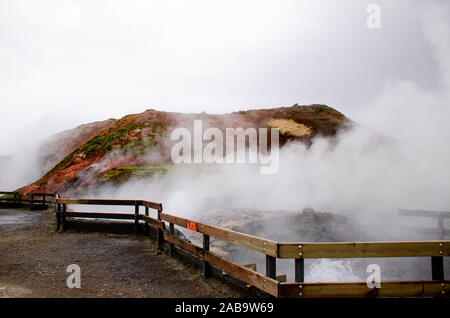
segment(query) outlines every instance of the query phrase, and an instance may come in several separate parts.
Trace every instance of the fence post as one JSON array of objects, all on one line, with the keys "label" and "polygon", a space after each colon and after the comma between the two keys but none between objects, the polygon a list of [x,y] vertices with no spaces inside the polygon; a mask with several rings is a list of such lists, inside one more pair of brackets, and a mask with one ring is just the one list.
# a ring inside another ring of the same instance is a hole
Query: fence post
[{"label": "fence post", "polygon": [[[159,228],[158,227],[157,234],[157,244],[159,249],[162,249],[163,247],[164,241],[163,230]],[[158,220],[161,221],[161,217],[160,215],[162,211],[160,210],[162,209],[158,209],[157,216]]]},{"label": "fence post", "polygon": [[135,230],[137,236],[139,233],[139,206],[137,202],[135,202]]},{"label": "fence post", "polygon": [[34,195],[32,192],[30,195],[30,210],[33,210],[33,207]]},{"label": "fence post", "polygon": [[304,258],[296,258],[295,261],[295,282],[304,282]]},{"label": "fence post", "polygon": [[[145,235],[148,236],[149,236],[149,224],[147,220],[145,222]],[[149,216],[149,207],[145,207],[145,216]]]},{"label": "fence post", "polygon": [[[203,261],[203,272],[204,278],[208,278],[210,276],[211,272],[211,268],[209,263],[205,261]],[[205,251],[209,251],[210,249],[210,236],[203,234],[203,248]]]},{"label": "fence post", "polygon": [[[444,280],[444,266],[443,257],[439,256],[434,256],[436,257],[431,257],[432,275],[432,280]],[[443,220],[444,222],[443,215],[440,213],[439,212],[438,219],[439,240],[444,240],[444,227]]]},{"label": "fence post", "polygon": [[62,204],[58,203],[59,197],[58,193],[55,197],[56,198],[55,205],[56,223],[57,226],[56,231],[58,231],[60,230],[61,222],[61,215],[60,217],[61,209],[61,205]]},{"label": "fence post", "polygon": [[432,258],[431,256],[432,275],[432,280],[444,280],[444,266],[443,257],[439,256],[433,256]]},{"label": "fence post", "polygon": [[266,255],[266,276],[273,279],[276,279],[276,258],[269,255]]},{"label": "fence post", "polygon": [[[173,225],[173,223],[169,223],[169,234],[174,235],[175,235],[174,223]],[[169,244],[169,249],[170,255],[173,255],[174,253],[174,244],[172,243]]]},{"label": "fence post", "polygon": [[65,213],[67,209],[67,208],[66,204],[62,204],[61,216],[62,230],[63,232],[66,231],[67,228],[66,223],[66,217]]},{"label": "fence post", "polygon": [[444,240],[444,230],[445,232],[444,225],[444,217],[442,213],[439,213],[438,220],[439,239],[440,240]]}]

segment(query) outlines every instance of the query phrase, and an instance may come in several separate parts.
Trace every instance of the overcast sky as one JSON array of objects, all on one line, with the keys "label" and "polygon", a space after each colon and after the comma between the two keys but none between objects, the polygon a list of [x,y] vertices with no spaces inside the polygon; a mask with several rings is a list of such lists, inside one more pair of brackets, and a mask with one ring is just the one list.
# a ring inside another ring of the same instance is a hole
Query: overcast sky
[{"label": "overcast sky", "polygon": [[[192,0],[188,1],[38,0],[0,0],[0,124],[1,156],[10,153],[23,144],[84,123],[140,112],[150,108],[167,111],[224,113],[238,110],[321,103],[334,107],[349,117],[358,120],[389,80],[408,80],[427,90],[436,89],[440,82],[439,66],[435,53],[424,33],[421,17],[427,7],[439,5],[446,11],[450,8],[449,1],[402,1],[349,0],[345,1],[263,1],[259,0],[233,1]],[[381,9],[381,29],[369,29],[365,23],[370,13],[366,11],[369,3],[377,3]]]}]

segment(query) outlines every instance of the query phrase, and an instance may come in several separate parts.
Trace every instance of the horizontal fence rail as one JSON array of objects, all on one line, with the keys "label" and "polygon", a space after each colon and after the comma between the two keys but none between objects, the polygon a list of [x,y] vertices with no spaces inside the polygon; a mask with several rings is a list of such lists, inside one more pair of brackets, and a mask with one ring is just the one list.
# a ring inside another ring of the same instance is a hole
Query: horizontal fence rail
[{"label": "horizontal fence rail", "polygon": [[273,241],[263,239],[249,235],[213,226],[198,222],[193,222],[183,218],[173,216],[168,214],[162,213],[161,215],[161,219],[170,223],[178,225],[185,228],[192,228],[191,224],[195,224],[195,231],[210,236],[217,238],[224,241],[257,251],[274,257],[278,257],[278,243]]},{"label": "horizontal fence rail", "polygon": [[267,293],[278,297],[279,282],[276,280],[263,275],[246,267],[228,260],[216,254],[182,240],[168,233],[164,233],[164,237],[169,243],[174,244],[191,253],[208,263],[216,266],[238,278],[266,292]]},{"label": "horizontal fence rail", "polygon": [[375,242],[353,243],[342,242],[334,243],[279,243],[279,258],[366,258],[389,257],[406,257],[439,256],[449,256],[450,252],[450,241],[433,241],[421,242],[417,241],[415,242]]},{"label": "horizontal fence rail", "polygon": [[81,205],[85,204],[92,205],[116,205],[129,206],[133,206],[137,205],[151,208],[159,210],[162,210],[162,204],[148,201],[138,200],[119,200],[99,199],[59,199],[57,203],[64,204],[77,204]]},{"label": "horizontal fence rail", "polygon": [[430,217],[446,218],[450,218],[450,212],[448,211],[431,211],[427,210],[407,209],[399,209],[399,215],[406,216]]},{"label": "horizontal fence rail", "polygon": [[446,237],[450,236],[450,229],[445,229],[444,224],[444,219],[450,219],[450,212],[446,211],[432,211],[412,209],[399,209],[398,214],[401,216],[414,217],[435,218],[437,221],[437,228],[417,227],[408,227],[409,230],[425,234],[438,234],[439,238],[443,240]]},{"label": "horizontal fence rail", "polygon": [[[203,272],[205,277],[210,276],[211,266],[215,266],[241,280],[275,297],[405,297],[428,296],[450,296],[450,281],[444,280],[444,258],[450,255],[450,242],[445,240],[405,242],[321,242],[281,243],[218,227],[165,213],[162,204],[143,200],[77,199],[56,197],[55,203],[57,224],[64,232],[68,218],[81,218],[131,220],[135,222],[136,232],[138,234],[140,221],[145,222],[146,234],[150,226],[156,230],[158,247],[163,249],[164,243],[168,244],[170,253],[177,247],[192,254],[203,261]],[[369,288],[365,282],[322,283],[304,282],[304,260],[308,258],[375,258],[377,257],[430,257],[431,261],[432,276],[430,281],[381,281],[381,288]],[[210,237],[262,253],[266,258],[266,275],[257,272],[254,264],[241,265],[210,251]],[[67,205],[132,206],[132,210],[127,213],[95,212],[82,212],[68,211]],[[276,258],[294,260],[295,282],[285,282],[285,275],[276,276]],[[175,235],[175,225],[203,235],[203,246],[198,246]],[[149,208],[157,211],[157,218],[149,216]],[[141,206],[145,209],[144,214],[140,210]]]},{"label": "horizontal fence rail", "polygon": [[338,283],[284,283],[280,284],[279,298],[293,298],[302,297],[306,298],[327,297],[331,297],[335,298],[342,297],[400,297],[418,297],[423,296],[427,297],[438,296],[448,296],[450,293],[450,281],[437,282],[433,281],[406,281],[388,282],[383,281],[380,288],[369,289],[366,282]]}]

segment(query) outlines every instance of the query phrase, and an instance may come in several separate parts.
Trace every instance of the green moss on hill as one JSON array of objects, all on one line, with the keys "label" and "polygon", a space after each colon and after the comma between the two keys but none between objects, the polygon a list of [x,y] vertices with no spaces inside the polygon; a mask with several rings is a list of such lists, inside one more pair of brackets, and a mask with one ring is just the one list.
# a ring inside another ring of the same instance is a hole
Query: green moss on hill
[{"label": "green moss on hill", "polygon": [[[155,138],[158,136],[165,137],[167,128],[161,122],[148,122],[146,123],[132,123],[118,129],[114,127],[110,128],[106,133],[95,136],[68,155],[59,163],[45,175],[34,183],[39,185],[45,183],[49,177],[61,171],[75,163],[78,156],[82,160],[87,160],[102,157],[107,153],[115,149],[120,149],[124,154],[131,151],[135,154],[143,154],[146,150],[155,146],[156,142]],[[136,129],[140,130],[150,128],[154,136],[142,136],[142,131],[138,131],[134,140],[130,141],[132,139],[130,135],[131,132]]]},{"label": "green moss on hill", "polygon": [[155,140],[154,136],[142,136],[141,132],[139,132],[139,138],[129,143],[130,136],[130,132],[137,129],[151,128],[153,133],[157,135],[162,135],[166,129],[162,123],[157,122],[153,123],[145,123],[131,124],[103,135],[96,136],[83,145],[81,151],[88,157],[94,155],[96,156],[105,154],[111,151],[116,147],[125,146],[125,150],[136,149],[141,154],[146,148],[150,148],[154,146]]},{"label": "green moss on hill", "polygon": [[142,166],[125,166],[111,169],[104,173],[100,179],[101,182],[122,183],[127,181],[132,178],[140,179],[147,178],[156,174],[164,174],[168,172],[169,166],[161,164],[154,164],[156,165]]}]

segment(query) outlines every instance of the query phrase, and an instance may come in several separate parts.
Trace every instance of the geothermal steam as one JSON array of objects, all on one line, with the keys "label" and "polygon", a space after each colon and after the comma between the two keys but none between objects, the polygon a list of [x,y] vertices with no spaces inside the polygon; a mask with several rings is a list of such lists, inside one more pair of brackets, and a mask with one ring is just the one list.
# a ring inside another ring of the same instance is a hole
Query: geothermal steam
[{"label": "geothermal steam", "polygon": [[[399,225],[394,222],[398,208],[419,208],[431,210],[450,210],[450,146],[450,32],[448,11],[436,6],[424,12],[422,19],[424,33],[432,45],[441,74],[439,86],[433,90],[422,89],[412,82],[392,79],[388,81],[367,112],[354,119],[363,124],[348,131],[342,131],[334,143],[318,136],[310,149],[299,143],[288,144],[280,150],[280,167],[278,173],[271,175],[261,175],[258,168],[251,165],[192,166],[185,169],[174,169],[166,175],[157,177],[149,182],[133,182],[116,189],[104,188],[102,195],[106,197],[142,198],[163,202],[166,211],[180,216],[199,217],[219,207],[230,209],[244,208],[276,212],[281,210],[301,212],[304,207],[350,216],[371,225],[374,232],[388,228],[395,232]],[[349,274],[340,278],[352,280],[356,279],[348,264],[331,263],[331,267]],[[320,262],[307,274],[308,280],[321,279],[319,273],[326,262]],[[321,278],[327,280],[328,274]]]}]

